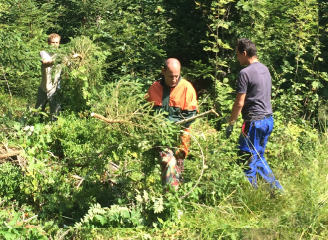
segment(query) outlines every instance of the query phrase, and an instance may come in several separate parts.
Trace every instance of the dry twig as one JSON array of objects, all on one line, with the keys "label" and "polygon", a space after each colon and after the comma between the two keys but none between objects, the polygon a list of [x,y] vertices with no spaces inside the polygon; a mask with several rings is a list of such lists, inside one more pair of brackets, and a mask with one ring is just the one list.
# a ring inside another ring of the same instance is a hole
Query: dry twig
[{"label": "dry twig", "polygon": [[0,204],[1,206],[2,204],[3,203],[7,200],[5,199],[1,201]]},{"label": "dry twig", "polygon": [[[93,170],[87,174],[84,178],[81,178],[81,180],[76,188],[78,189],[82,183],[89,175],[95,171],[95,169]],[[72,176],[78,177],[80,176],[74,175]]]},{"label": "dry twig", "polygon": [[24,220],[24,222],[27,222],[37,217],[39,215],[36,215],[28,219]]},{"label": "dry twig", "polygon": [[14,156],[20,155],[20,154],[24,152],[24,150],[18,150],[14,151],[11,151],[7,153],[3,154],[0,154],[0,159],[7,158]]},{"label": "dry twig", "polygon": [[205,112],[190,118],[183,120],[175,122],[175,124],[183,124],[194,120],[200,117],[202,117],[211,113],[213,113],[217,115],[219,118],[219,114],[213,109],[210,110]]}]

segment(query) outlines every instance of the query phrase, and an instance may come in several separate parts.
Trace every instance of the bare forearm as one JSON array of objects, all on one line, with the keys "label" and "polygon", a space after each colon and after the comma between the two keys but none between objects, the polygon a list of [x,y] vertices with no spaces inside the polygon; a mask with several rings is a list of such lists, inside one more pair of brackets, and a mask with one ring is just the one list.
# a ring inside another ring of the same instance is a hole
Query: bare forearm
[{"label": "bare forearm", "polygon": [[237,93],[237,94],[232,110],[231,116],[229,122],[230,125],[233,125],[236,121],[238,117],[241,112],[244,105],[245,101],[246,94],[242,93]]},{"label": "bare forearm", "polygon": [[231,114],[229,121],[229,124],[233,125],[236,121],[238,117],[241,112],[243,106],[241,106],[235,103],[233,106]]}]

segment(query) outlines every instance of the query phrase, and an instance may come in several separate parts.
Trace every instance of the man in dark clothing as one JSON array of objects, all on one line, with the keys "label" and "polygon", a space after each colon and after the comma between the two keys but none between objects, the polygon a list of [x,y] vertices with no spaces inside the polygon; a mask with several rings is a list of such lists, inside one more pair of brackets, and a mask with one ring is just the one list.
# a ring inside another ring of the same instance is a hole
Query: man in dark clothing
[{"label": "man in dark clothing", "polygon": [[[195,116],[197,112],[197,98],[195,90],[190,82],[180,76],[181,64],[176,58],[170,58],[166,60],[162,73],[163,77],[159,80],[154,82],[149,89],[148,92],[147,100],[154,103],[154,110],[159,111],[163,111],[168,113],[168,120],[175,122]],[[188,132],[190,132],[190,128],[191,121],[185,125],[186,129],[183,131],[187,132],[181,136],[182,146],[174,153],[171,149],[167,148],[160,151],[160,158],[163,184],[165,187],[172,186],[176,191],[181,181],[181,176],[184,166],[184,160],[188,154],[189,138]]]},{"label": "man in dark clothing", "polygon": [[236,47],[237,58],[241,65],[246,65],[247,67],[240,71],[237,86],[237,95],[233,107],[228,127],[226,129],[227,138],[230,137],[234,124],[241,112],[244,122],[242,128],[242,132],[239,138],[239,154],[242,160],[242,163],[246,165],[245,174],[252,185],[257,188],[257,173],[261,175],[265,180],[270,183],[272,188],[282,189],[280,183],[276,180],[272,171],[266,161],[264,155],[266,145],[269,137],[273,129],[274,121],[272,117],[272,109],[270,100],[271,96],[271,76],[267,67],[258,61],[255,44],[248,39],[244,38],[238,40]]}]

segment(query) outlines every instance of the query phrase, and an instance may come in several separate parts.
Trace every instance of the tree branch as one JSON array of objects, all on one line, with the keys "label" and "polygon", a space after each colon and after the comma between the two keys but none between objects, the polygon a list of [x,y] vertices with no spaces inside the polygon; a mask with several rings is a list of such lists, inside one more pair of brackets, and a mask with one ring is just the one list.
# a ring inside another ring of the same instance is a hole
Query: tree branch
[{"label": "tree branch", "polygon": [[213,109],[212,109],[208,111],[195,116],[187,119],[176,122],[174,123],[177,124],[183,124],[194,120],[200,117],[202,117],[211,113],[215,113],[219,118],[219,114]]}]

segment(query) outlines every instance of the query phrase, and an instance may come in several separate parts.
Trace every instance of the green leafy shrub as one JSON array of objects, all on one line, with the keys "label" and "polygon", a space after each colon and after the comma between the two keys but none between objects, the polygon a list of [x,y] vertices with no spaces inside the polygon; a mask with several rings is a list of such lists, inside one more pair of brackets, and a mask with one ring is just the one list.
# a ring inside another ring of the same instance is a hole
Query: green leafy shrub
[{"label": "green leafy shrub", "polygon": [[[0,35],[0,86],[8,92],[7,81],[12,93],[17,95],[26,97],[33,100],[41,79],[41,66],[39,53],[47,44],[47,32],[49,28],[54,27],[53,21],[59,15],[58,11],[49,13],[52,6],[50,2],[42,4],[35,1],[29,1],[19,2],[9,1],[5,3],[2,1],[0,9],[0,20],[1,24]],[[27,11],[31,14],[25,14],[24,11]]]},{"label": "green leafy shrub", "polygon": [[83,37],[72,38],[70,43],[63,45],[58,49],[54,49],[50,46],[51,49],[56,55],[54,63],[62,69],[60,86],[59,87],[59,97],[65,109],[71,111],[82,111],[88,108],[87,104],[91,94],[98,91],[104,82],[103,77],[103,73],[106,66],[105,63],[106,58],[109,53],[103,50],[87,37],[83,36]]},{"label": "green leafy shrub", "polygon": [[6,162],[0,165],[0,196],[5,198],[9,200],[15,197],[19,197],[20,188],[23,181],[23,174],[21,170],[16,166],[9,162]]},{"label": "green leafy shrub", "polygon": [[287,159],[298,157],[296,158],[301,158],[306,152],[315,150],[319,141],[318,131],[310,126],[310,123],[304,120],[300,120],[299,122],[286,121],[280,112],[275,112],[274,117],[275,120],[273,133],[271,134],[270,139],[268,143],[266,152],[269,158],[272,162],[274,166],[283,166],[287,168],[295,168],[299,166],[304,163],[299,161],[291,162]]}]

